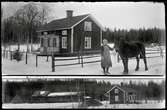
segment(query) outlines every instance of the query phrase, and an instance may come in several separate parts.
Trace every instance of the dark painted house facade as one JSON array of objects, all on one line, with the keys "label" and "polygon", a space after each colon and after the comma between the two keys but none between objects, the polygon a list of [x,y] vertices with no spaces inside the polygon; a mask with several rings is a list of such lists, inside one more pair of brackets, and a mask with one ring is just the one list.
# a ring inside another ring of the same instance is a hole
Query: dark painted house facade
[{"label": "dark painted house facade", "polygon": [[106,93],[105,94],[109,99],[110,104],[119,104],[132,103],[136,103],[137,101],[137,93],[134,89],[121,86],[117,85],[114,86]]},{"label": "dark painted house facade", "polygon": [[40,39],[40,45],[41,43],[40,52],[44,54],[57,53],[67,53],[71,54],[78,53],[78,51],[93,52],[99,51],[102,41],[102,33],[103,29],[102,27],[92,15],[88,14],[77,16],[73,16],[73,12],[72,10],[68,10],[67,12],[67,16],[66,18],[54,20],[38,29],[38,35]]}]

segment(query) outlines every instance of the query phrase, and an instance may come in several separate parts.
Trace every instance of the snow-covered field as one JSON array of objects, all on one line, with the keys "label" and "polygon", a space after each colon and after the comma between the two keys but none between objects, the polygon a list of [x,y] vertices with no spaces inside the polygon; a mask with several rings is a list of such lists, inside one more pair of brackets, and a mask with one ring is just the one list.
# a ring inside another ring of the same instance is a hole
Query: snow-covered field
[{"label": "snow-covered field", "polygon": [[[101,68],[100,62],[88,64],[84,64],[84,65],[82,69],[81,65],[63,66],[55,67],[55,72],[52,72],[51,63],[51,59],[49,56],[49,60],[47,63],[46,59],[48,58],[44,57],[38,57],[38,67],[36,67],[36,58],[35,54],[28,54],[28,64],[25,64],[25,53],[23,56],[23,60],[19,62],[18,62],[14,60],[11,61],[9,57],[8,59],[2,57],[2,55],[1,54],[2,60],[2,74],[5,75],[104,75],[103,72]],[[165,73],[165,55],[164,53],[164,57],[149,58],[147,59],[148,67],[149,70],[147,71],[144,70],[144,63],[142,59],[140,61],[140,67],[139,71],[136,72],[135,70],[136,64],[136,59],[129,60],[129,75],[164,75]],[[117,56],[114,50],[111,52],[112,66],[113,64],[112,68],[109,69],[110,74],[113,75],[122,75],[123,67],[122,61],[118,62],[117,61]],[[56,61],[55,64],[63,64],[74,63],[78,62],[77,60],[75,61],[67,61],[59,62],[61,61]],[[156,53],[158,54],[148,54],[147,57],[154,56],[160,56],[160,53]],[[98,60],[102,59],[99,57],[98,57],[91,59],[87,59],[87,61],[94,60]],[[146,48],[149,50],[158,50],[158,48],[157,47],[154,47],[150,48]],[[165,47],[163,47],[164,52],[165,54]],[[63,58],[61,57],[55,57],[58,58]],[[153,51],[148,51],[151,52],[155,52]]]},{"label": "snow-covered field", "polygon": [[22,109],[24,108],[25,109],[38,109],[42,108],[45,109],[43,108],[47,109],[60,108],[64,109],[62,108],[77,108],[78,107],[78,103],[76,102],[72,103],[37,103],[29,104],[31,103],[17,104],[2,104],[2,108],[11,109],[9,108]]},{"label": "snow-covered field", "polygon": [[149,103],[135,104],[109,104],[109,103],[105,101],[101,102],[103,103],[103,105],[98,107],[88,107],[90,108],[94,109],[93,108],[99,109],[97,108],[102,109],[103,108],[110,109],[108,108],[117,109],[117,108],[120,109],[136,109],[134,108],[146,109],[153,108],[151,109],[161,108],[165,108],[165,101],[158,103],[156,101]]},{"label": "snow-covered field", "polygon": [[[33,109],[37,108],[35,109],[44,108],[42,109],[47,108],[53,108],[51,109],[58,108],[78,108],[78,105],[80,105],[76,102],[72,103],[35,103],[31,104],[27,103],[21,104],[2,104],[2,108],[19,108],[32,109],[35,108]],[[150,103],[134,104],[110,104],[106,101],[103,101],[102,104],[104,105],[100,106],[90,106],[87,108],[94,109],[92,108],[99,109],[97,108],[101,109],[105,109],[105,108],[107,109],[112,108],[112,109],[116,108],[127,109],[127,108],[131,109],[136,108],[141,108],[139,109],[144,108],[142,109],[147,108],[156,108],[154,109],[159,108],[165,108],[165,101],[159,102],[159,103],[156,101],[154,101]]]}]

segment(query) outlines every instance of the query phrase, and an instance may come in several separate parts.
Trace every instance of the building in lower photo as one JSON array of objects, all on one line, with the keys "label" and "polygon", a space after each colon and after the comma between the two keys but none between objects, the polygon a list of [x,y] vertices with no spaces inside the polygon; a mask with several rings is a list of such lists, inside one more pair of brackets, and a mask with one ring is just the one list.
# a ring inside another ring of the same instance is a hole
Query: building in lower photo
[{"label": "building in lower photo", "polygon": [[105,93],[105,94],[109,99],[109,103],[112,104],[119,104],[132,103],[136,103],[137,101],[137,91],[134,90],[134,89],[122,86],[121,84],[121,86],[117,85],[114,85],[110,90]]},{"label": "building in lower photo", "polygon": [[53,52],[55,54],[60,54],[64,53],[73,54],[77,52],[81,49],[82,49],[87,52],[98,51],[100,48],[102,40],[102,33],[103,29],[100,23],[97,22],[97,21],[92,15],[88,14],[81,15],[77,16],[73,16],[73,11],[71,10],[67,10],[66,17],[67,18],[65,18],[54,20],[50,22],[39,28],[37,32],[40,39],[40,45],[41,43],[40,50],[41,54],[49,54]]},{"label": "building in lower photo", "polygon": [[45,102],[49,103],[53,103],[68,102],[78,102],[81,98],[81,96],[79,94],[81,93],[77,92],[57,92],[41,91],[35,91],[32,96],[31,98],[31,102],[36,103],[47,103]]}]

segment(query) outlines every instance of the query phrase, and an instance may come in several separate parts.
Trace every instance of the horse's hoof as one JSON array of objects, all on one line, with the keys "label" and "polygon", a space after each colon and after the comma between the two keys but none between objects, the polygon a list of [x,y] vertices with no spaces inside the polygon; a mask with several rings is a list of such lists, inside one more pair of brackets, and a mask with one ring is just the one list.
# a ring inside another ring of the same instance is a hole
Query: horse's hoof
[{"label": "horse's hoof", "polygon": [[107,75],[110,75],[109,71],[108,73],[107,71]]},{"label": "horse's hoof", "polygon": [[129,73],[124,71],[123,74],[125,74],[125,75]]},{"label": "horse's hoof", "polygon": [[140,68],[136,68],[135,71],[138,71],[139,69]]},{"label": "horse's hoof", "polygon": [[146,68],[145,71],[148,71],[148,68]]}]

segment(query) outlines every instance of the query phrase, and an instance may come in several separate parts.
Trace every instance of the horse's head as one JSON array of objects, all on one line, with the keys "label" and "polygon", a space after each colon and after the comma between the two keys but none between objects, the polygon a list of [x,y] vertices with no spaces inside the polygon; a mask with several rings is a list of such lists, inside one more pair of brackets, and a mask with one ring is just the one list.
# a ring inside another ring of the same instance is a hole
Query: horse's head
[{"label": "horse's head", "polygon": [[118,37],[117,36],[114,40],[114,48],[117,53],[119,49],[119,44],[120,38]]},{"label": "horse's head", "polygon": [[122,37],[118,37],[114,39],[114,48],[117,53],[119,50],[120,44],[124,42],[126,40]]}]

